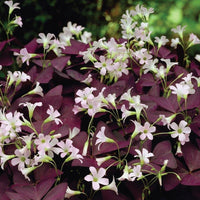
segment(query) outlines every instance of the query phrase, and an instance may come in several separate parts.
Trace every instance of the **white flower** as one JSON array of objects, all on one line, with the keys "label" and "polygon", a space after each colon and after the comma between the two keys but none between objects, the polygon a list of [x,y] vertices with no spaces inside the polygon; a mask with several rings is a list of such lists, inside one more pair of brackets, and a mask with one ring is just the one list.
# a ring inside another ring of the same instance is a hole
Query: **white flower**
[{"label": "white flower", "polygon": [[37,106],[41,107],[42,106],[42,102],[37,102],[33,104],[34,103],[27,102],[25,103],[20,103],[19,106],[21,106],[22,105],[27,107],[29,112],[29,119],[32,119],[33,113],[34,111]]},{"label": "white flower", "polygon": [[178,137],[178,139],[181,143],[182,145],[186,144],[184,143],[189,141],[189,136],[191,131],[190,127],[187,126],[187,122],[185,120],[181,120],[178,126],[174,121],[170,126],[173,130],[174,130],[171,135],[172,138],[174,138]]},{"label": "white flower", "polygon": [[183,31],[184,31],[186,26],[181,27],[179,24],[176,28],[171,29],[172,32],[177,33],[179,34],[180,38],[183,38]]},{"label": "white flower", "polygon": [[155,37],[155,42],[158,43],[158,49],[162,46],[166,45],[167,41],[168,42],[170,41],[165,37],[167,36],[162,36],[159,38],[160,37]]},{"label": "white flower", "polygon": [[186,84],[182,83],[176,83],[175,86],[172,86],[168,87],[172,90],[172,94],[176,94],[178,99],[179,102],[181,98],[187,99],[188,94],[190,94],[190,86]]},{"label": "white flower", "polygon": [[22,95],[24,96],[33,94],[37,94],[43,97],[44,96],[42,87],[41,87],[39,82],[36,82],[36,84],[35,88],[27,93],[28,94]]},{"label": "white flower", "polygon": [[0,147],[0,163],[2,170],[4,170],[4,166],[7,161],[15,157],[15,155],[7,155],[3,153],[2,147]]},{"label": "white flower", "polygon": [[69,139],[73,139],[75,136],[79,134],[80,130],[79,128],[75,127],[71,130],[70,128],[69,131]]},{"label": "white flower", "polygon": [[174,40],[172,37],[171,42],[171,47],[177,48],[177,45],[180,43],[179,38],[175,38]]},{"label": "white flower", "polygon": [[65,198],[69,199],[71,197],[75,195],[78,195],[82,193],[82,192],[76,190],[76,191],[69,188],[69,186],[68,186],[65,194]]},{"label": "white flower", "polygon": [[113,176],[113,181],[108,185],[102,187],[101,190],[111,190],[114,191],[118,196],[118,190],[116,184],[115,179]]},{"label": "white flower", "polygon": [[62,125],[63,122],[58,118],[60,115],[60,114],[56,109],[55,111],[52,105],[49,105],[49,109],[47,110],[47,114],[50,116],[44,120],[46,121],[43,122],[44,124],[51,121],[56,121],[54,122],[58,125],[60,122]]},{"label": "white flower", "polygon": [[21,8],[17,6],[20,4],[18,3],[14,3],[14,5],[12,0],[9,1],[5,1],[4,3],[9,6],[9,14],[10,14],[14,11],[12,10],[19,9]]},{"label": "white flower", "polygon": [[48,49],[50,44],[51,44],[51,40],[56,37],[54,36],[56,35],[49,33],[48,33],[46,37],[44,33],[39,33],[39,37],[41,37],[35,41],[38,43],[39,43],[43,44],[43,48],[46,49]]},{"label": "white flower", "polygon": [[96,158],[97,165],[100,166],[101,166],[101,164],[108,160],[112,158],[112,156],[105,156],[107,157]]},{"label": "white flower", "polygon": [[107,185],[109,184],[109,180],[106,178],[102,178],[104,177],[106,173],[106,169],[102,168],[101,168],[97,170],[95,167],[94,168],[93,166],[89,167],[90,172],[92,173],[84,177],[84,181],[85,180],[89,182],[92,182],[92,186],[94,190],[99,190],[100,188],[100,184],[103,185]]},{"label": "white flower", "polygon": [[191,33],[189,37],[189,41],[192,45],[199,44],[200,44],[200,40],[199,39],[195,34]]},{"label": "white flower", "polygon": [[20,53],[14,52],[15,57],[16,56],[19,56],[22,60],[23,64],[25,61],[28,66],[29,64],[30,59],[38,55],[33,53],[28,53],[27,49],[25,48],[24,48],[20,50]]},{"label": "white flower", "polygon": [[151,126],[149,122],[145,122],[144,126],[141,126],[140,130],[139,128],[139,132],[141,132],[140,139],[143,140],[146,138],[150,139],[148,140],[153,140],[153,136],[152,133],[156,131],[156,127],[152,126]]},{"label": "white flower", "polygon": [[139,149],[135,149],[135,151],[136,151],[138,155],[135,155],[135,157],[139,157],[141,164],[141,165],[146,164],[150,163],[149,162],[149,157],[153,157],[155,155],[153,153],[149,153],[147,149],[143,148],[142,151],[142,153]]},{"label": "white flower", "polygon": [[161,58],[161,62],[162,61],[166,63],[167,73],[168,73],[172,66],[176,65],[179,63],[177,62],[171,62],[170,59],[167,59]]},{"label": "white flower", "polygon": [[23,25],[21,16],[16,16],[14,20],[15,21],[10,22],[12,23],[20,26],[21,28],[22,26]]},{"label": "white flower", "polygon": [[104,131],[105,133],[105,128],[103,125],[100,130],[97,134],[97,136],[96,134],[97,139],[95,143],[96,146],[98,143],[98,150],[100,150],[100,148],[101,144],[105,143],[103,142],[114,143],[114,140],[110,138],[106,137]]}]

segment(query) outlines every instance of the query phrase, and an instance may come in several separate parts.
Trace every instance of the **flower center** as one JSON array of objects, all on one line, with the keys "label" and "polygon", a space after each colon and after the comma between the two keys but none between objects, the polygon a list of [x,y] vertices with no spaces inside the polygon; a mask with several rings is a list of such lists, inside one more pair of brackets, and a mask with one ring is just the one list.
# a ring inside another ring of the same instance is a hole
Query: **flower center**
[{"label": "flower center", "polygon": [[182,129],[179,128],[177,132],[180,134],[181,132],[182,134]]},{"label": "flower center", "polygon": [[93,180],[94,182],[98,182],[98,178],[96,177],[94,177]]},{"label": "flower center", "polygon": [[25,162],[25,157],[21,157],[20,161],[21,160],[23,162]]},{"label": "flower center", "polygon": [[43,139],[42,138],[41,143],[45,143],[45,139]]},{"label": "flower center", "polygon": [[148,130],[145,129],[143,132],[146,134],[148,133]]}]

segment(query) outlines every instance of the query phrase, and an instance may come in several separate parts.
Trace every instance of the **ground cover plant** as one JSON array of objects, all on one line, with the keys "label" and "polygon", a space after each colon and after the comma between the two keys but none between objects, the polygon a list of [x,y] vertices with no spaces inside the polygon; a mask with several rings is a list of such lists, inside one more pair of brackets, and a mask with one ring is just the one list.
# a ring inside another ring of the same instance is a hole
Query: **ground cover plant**
[{"label": "ground cover plant", "polygon": [[122,16],[120,23],[122,31],[122,38],[118,40],[111,38],[107,40],[103,38],[97,41],[91,41],[91,33],[84,31],[84,27],[68,22],[59,35],[39,33],[37,38],[24,45],[19,42],[14,36],[14,28],[24,25],[20,16],[14,16],[15,10],[20,9],[19,4],[11,1],[4,1],[5,5],[8,9],[8,21],[1,21],[1,26],[5,31],[7,39],[0,42],[1,87],[0,92],[0,163],[1,167],[0,180],[0,190],[1,198],[5,200],[23,200],[104,199],[110,198],[127,200],[131,199],[199,199],[200,173],[200,133],[199,128],[200,84],[199,71],[200,54],[190,58],[188,51],[195,46],[200,44],[198,37],[192,33],[188,35],[183,34],[186,27],[177,26],[171,30],[178,37],[169,39],[164,36],[152,38],[148,23],[149,16],[154,13],[154,9],[138,5],[132,10],[128,10]]}]

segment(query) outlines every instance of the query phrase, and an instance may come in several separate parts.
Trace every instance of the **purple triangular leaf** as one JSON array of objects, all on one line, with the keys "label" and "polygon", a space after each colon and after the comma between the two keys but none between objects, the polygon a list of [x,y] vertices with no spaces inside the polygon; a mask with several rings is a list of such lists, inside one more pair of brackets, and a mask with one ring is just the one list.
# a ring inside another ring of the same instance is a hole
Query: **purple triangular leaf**
[{"label": "purple triangular leaf", "polygon": [[37,40],[35,37],[34,39],[29,42],[29,43],[24,46],[24,48],[26,48],[29,53],[35,53],[36,50],[38,46],[38,43],[35,41]]},{"label": "purple triangular leaf", "polygon": [[152,158],[152,162],[157,164],[159,165],[163,165],[164,161],[167,160],[168,160],[168,162],[167,166],[173,169],[177,167],[177,164],[173,154],[172,155],[171,149],[171,145],[169,141],[164,141],[159,143],[158,143],[154,149],[153,151],[154,157]]},{"label": "purple triangular leaf", "polygon": [[183,144],[182,150],[184,159],[188,167],[191,172],[195,170],[200,169],[200,152],[195,146],[188,142],[184,146]]},{"label": "purple triangular leaf", "polygon": [[198,108],[200,105],[200,88],[197,88],[194,94],[188,96],[187,103],[187,109],[189,109]]},{"label": "purple triangular leaf", "polygon": [[54,68],[52,67],[47,67],[47,68],[42,71],[42,72],[38,74],[36,80],[34,80],[40,83],[47,83],[51,80],[53,76]]},{"label": "purple triangular leaf", "polygon": [[30,200],[30,198],[24,196],[17,193],[11,192],[6,192],[6,194],[9,198],[9,200]]},{"label": "purple triangular leaf", "polygon": [[62,50],[63,55],[64,54],[75,55],[79,54],[80,51],[86,51],[89,46],[88,44],[83,43],[76,40],[71,40],[70,43],[71,41],[71,46],[66,46],[65,49]]},{"label": "purple triangular leaf", "polygon": [[43,200],[63,200],[66,192],[67,187],[67,183],[62,183],[56,186],[50,191],[48,193],[44,198]]},{"label": "purple triangular leaf", "polygon": [[52,60],[51,63],[54,68],[61,72],[67,64],[67,62],[70,60],[70,56],[61,56],[63,57],[58,57]]},{"label": "purple triangular leaf", "polygon": [[196,171],[198,172],[188,173],[188,175],[187,175],[182,179],[181,183],[182,185],[195,186],[200,186],[200,171]]},{"label": "purple triangular leaf", "polygon": [[12,65],[13,61],[11,55],[10,57],[10,53],[9,49],[5,49],[7,50],[3,51],[0,57],[0,65],[4,66],[8,66]]}]

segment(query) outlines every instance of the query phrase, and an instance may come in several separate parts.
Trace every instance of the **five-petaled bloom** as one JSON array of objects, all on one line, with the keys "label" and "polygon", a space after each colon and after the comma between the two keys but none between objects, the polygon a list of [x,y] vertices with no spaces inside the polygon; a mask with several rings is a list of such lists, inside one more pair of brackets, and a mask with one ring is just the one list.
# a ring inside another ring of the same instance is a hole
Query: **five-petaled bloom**
[{"label": "five-petaled bloom", "polygon": [[91,173],[91,174],[85,176],[84,179],[89,182],[92,182],[92,186],[94,190],[99,190],[100,188],[100,184],[103,185],[108,185],[109,183],[109,179],[107,178],[102,178],[104,177],[106,173],[106,169],[102,168],[99,168],[98,171],[95,167],[91,166],[90,168],[89,166],[89,169]]},{"label": "five-petaled bloom", "polygon": [[189,136],[191,131],[190,127],[187,126],[187,122],[185,120],[181,120],[178,126],[174,121],[170,126],[170,127],[174,130],[171,135],[172,138],[174,138],[178,137],[178,139],[182,145],[186,144],[184,143],[189,141]]}]

